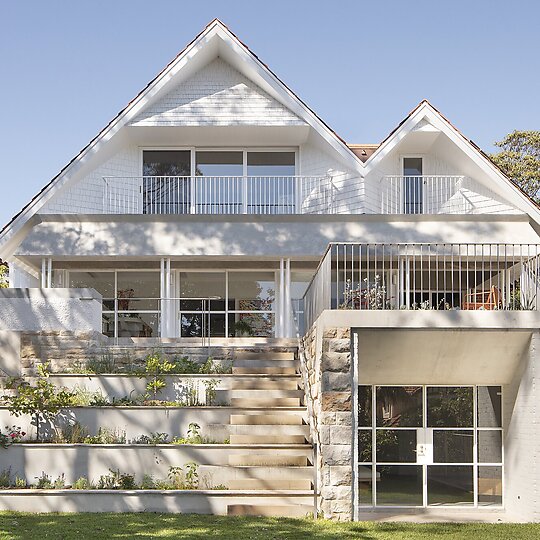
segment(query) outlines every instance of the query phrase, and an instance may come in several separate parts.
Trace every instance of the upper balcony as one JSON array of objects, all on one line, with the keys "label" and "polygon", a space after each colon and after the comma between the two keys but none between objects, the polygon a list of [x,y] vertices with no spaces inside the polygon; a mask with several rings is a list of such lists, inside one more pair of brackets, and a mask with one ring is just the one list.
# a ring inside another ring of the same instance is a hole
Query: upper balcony
[{"label": "upper balcony", "polygon": [[314,214],[336,213],[336,189],[330,176],[143,176],[139,177],[104,177],[103,214],[123,214],[224,215],[250,214],[269,215]]}]

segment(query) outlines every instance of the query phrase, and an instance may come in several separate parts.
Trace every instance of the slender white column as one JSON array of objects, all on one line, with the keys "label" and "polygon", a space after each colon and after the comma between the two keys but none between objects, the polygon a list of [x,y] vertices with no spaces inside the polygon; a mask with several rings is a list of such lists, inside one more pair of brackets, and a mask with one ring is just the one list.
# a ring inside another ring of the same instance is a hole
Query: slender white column
[{"label": "slender white column", "polygon": [[284,260],[282,257],[280,260],[279,291],[279,295],[278,318],[276,332],[276,337],[283,337],[284,331],[284,319],[285,297],[285,289],[284,285],[285,279],[285,267]]},{"label": "slender white column", "polygon": [[52,258],[49,257],[47,261],[47,288],[52,288]]},{"label": "slender white column", "polygon": [[283,337],[292,337],[291,328],[291,296],[290,285],[291,277],[290,262],[290,258],[287,258],[285,262],[285,290],[284,297],[285,295],[284,316],[284,328]]}]

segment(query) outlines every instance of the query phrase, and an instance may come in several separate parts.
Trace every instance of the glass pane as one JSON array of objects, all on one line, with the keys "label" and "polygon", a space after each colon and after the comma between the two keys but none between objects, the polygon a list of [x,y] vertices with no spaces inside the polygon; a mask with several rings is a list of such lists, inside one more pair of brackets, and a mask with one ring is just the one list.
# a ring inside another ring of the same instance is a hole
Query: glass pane
[{"label": "glass pane", "polygon": [[219,337],[225,337],[225,314],[202,313],[198,313],[181,313],[180,319],[181,329],[181,337],[202,337],[204,331],[204,336]]},{"label": "glass pane", "polygon": [[457,505],[464,504],[468,505],[474,503],[473,482],[473,466],[453,466],[433,465],[427,467],[427,479],[428,501],[428,505]]},{"label": "glass pane", "polygon": [[180,151],[168,151],[143,151],[143,176],[188,176],[191,174],[190,169],[190,150]]},{"label": "glass pane", "polygon": [[160,293],[160,276],[159,272],[117,272],[117,287],[118,311],[147,310],[158,310],[160,307],[159,303]]},{"label": "glass pane", "polygon": [[114,310],[114,299],[115,295],[114,291],[115,277],[114,272],[99,272],[89,271],[90,272],[69,271],[69,282],[68,286],[71,288],[93,288],[103,296],[103,309]]},{"label": "glass pane", "polygon": [[502,467],[497,467],[478,467],[478,505],[502,505]]},{"label": "glass pane", "polygon": [[362,385],[358,387],[358,426],[372,427],[372,387],[367,385]]},{"label": "glass pane", "polygon": [[418,176],[422,175],[422,157],[416,158],[403,158],[403,172],[404,176]]},{"label": "glass pane", "polygon": [[400,427],[422,427],[422,387],[418,386],[382,386],[376,388],[377,422],[377,426]]},{"label": "glass pane", "polygon": [[406,466],[401,465],[397,466],[377,466],[376,500],[376,504],[380,506],[420,506],[423,504],[422,487],[423,483],[421,466]]},{"label": "glass pane", "polygon": [[468,387],[429,387],[427,390],[427,409],[428,427],[473,427],[473,389]]},{"label": "glass pane", "polygon": [[474,435],[472,430],[468,431],[462,430],[433,430],[433,458],[435,463],[473,463],[473,453]]},{"label": "glass pane", "polygon": [[[225,272],[181,272],[179,277],[180,283],[180,297],[195,299],[200,298],[217,297],[216,301],[219,299],[225,299],[226,293]],[[219,306],[214,303],[211,307],[212,311]],[[195,301],[199,306],[201,302]],[[197,310],[202,309],[197,306]]]},{"label": "glass pane", "polygon": [[230,301],[234,303],[233,311],[269,311],[274,309],[275,295],[275,272],[229,272],[228,276],[229,278],[228,296]]},{"label": "glass pane", "polygon": [[478,461],[484,463],[502,463],[502,432],[497,430],[491,431],[478,430]]},{"label": "glass pane", "polygon": [[376,431],[376,461],[381,462],[416,463],[416,456],[417,434],[416,430],[402,430],[382,429]]},{"label": "glass pane", "polygon": [[159,314],[155,313],[141,313],[132,312],[128,313],[118,313],[118,337],[159,337]]},{"label": "glass pane", "polygon": [[373,502],[372,495],[372,487],[373,483],[372,474],[372,467],[370,466],[361,465],[358,469],[358,476],[359,498],[359,504],[363,506],[372,506]]},{"label": "glass pane", "polygon": [[295,152],[248,152],[247,157],[247,167],[249,176],[295,176]]},{"label": "glass pane", "polygon": [[478,427],[502,427],[501,405],[502,399],[502,391],[500,386],[479,386],[477,389],[477,403]]},{"label": "glass pane", "polygon": [[243,153],[240,151],[230,152],[232,151],[196,151],[196,170],[195,174],[198,176],[243,176]]},{"label": "glass pane", "polygon": [[273,337],[274,335],[275,317],[273,313],[264,313],[238,313],[234,314],[234,319],[229,321],[229,337]]},{"label": "glass pane", "polygon": [[189,177],[191,173],[191,164],[190,151],[143,151],[143,214],[185,214],[190,212],[190,182]]},{"label": "glass pane", "polygon": [[359,430],[358,435],[358,456],[359,462],[372,462],[372,430]]},{"label": "glass pane", "polygon": [[109,337],[114,337],[115,333],[114,318],[114,313],[102,313],[102,333]]}]

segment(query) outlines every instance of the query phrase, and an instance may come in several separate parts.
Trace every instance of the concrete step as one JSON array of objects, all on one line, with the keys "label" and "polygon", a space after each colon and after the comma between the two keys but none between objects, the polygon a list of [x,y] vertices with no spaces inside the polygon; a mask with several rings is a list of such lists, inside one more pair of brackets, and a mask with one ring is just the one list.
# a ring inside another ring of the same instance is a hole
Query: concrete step
[{"label": "concrete step", "polygon": [[290,398],[250,398],[245,398],[231,398],[231,406],[240,408],[261,407],[269,408],[278,407],[300,407],[300,397]]},{"label": "concrete step", "polygon": [[300,425],[304,424],[302,416],[293,414],[285,415],[263,414],[234,414],[230,416],[230,424],[233,425]]},{"label": "concrete step", "polygon": [[271,436],[279,436],[277,437],[297,435],[298,436],[302,436],[307,439],[310,434],[309,425],[231,425],[227,427],[227,434],[229,438],[233,435]]},{"label": "concrete step", "polygon": [[280,480],[284,481],[299,480],[304,480],[313,481],[314,471],[312,466],[300,467],[285,467],[281,468],[272,466],[258,466],[200,465],[199,470],[199,475],[202,480],[207,480],[210,485],[216,485],[222,483],[228,485],[231,480],[242,480],[255,479],[264,481],[271,480]]},{"label": "concrete step", "polygon": [[274,378],[246,379],[232,379],[230,386],[231,390],[250,389],[286,389],[293,390],[298,389],[298,385],[300,381],[300,376],[298,375],[290,378]]},{"label": "concrete step", "polygon": [[229,455],[229,466],[260,466],[287,467],[306,466],[309,464],[307,455],[288,455],[280,454],[276,452],[276,453],[270,455],[258,454],[241,454]]},{"label": "concrete step", "polygon": [[236,505],[227,505],[227,514],[235,516],[251,516],[274,517],[302,517],[313,514],[313,507],[306,505],[244,505],[236,504]]},{"label": "concrete step", "polygon": [[231,480],[227,483],[230,490],[294,490],[307,491],[312,489],[312,483],[311,479],[280,479],[268,478],[266,479],[243,479]]},{"label": "concrete step", "polygon": [[233,367],[295,367],[295,360],[283,360],[267,358],[262,358],[258,359],[233,359]]},{"label": "concrete step", "polygon": [[302,398],[304,395],[304,391],[297,389],[234,389],[229,391],[230,398],[251,398],[255,399],[278,398]]},{"label": "concrete step", "polygon": [[240,367],[232,366],[232,374],[247,375],[258,375],[262,374],[275,375],[295,375],[297,370],[293,367],[256,367],[258,366],[250,367]]},{"label": "concrete step", "polygon": [[290,435],[286,434],[270,435],[238,434],[231,434],[230,439],[230,444],[283,444],[287,445],[298,444],[306,444],[306,439],[304,435]]},{"label": "concrete step", "polygon": [[291,351],[287,352],[278,352],[268,349],[269,350],[257,351],[234,351],[233,356],[234,361],[241,359],[247,360],[258,359],[264,359],[269,358],[275,360],[295,360],[295,353]]}]

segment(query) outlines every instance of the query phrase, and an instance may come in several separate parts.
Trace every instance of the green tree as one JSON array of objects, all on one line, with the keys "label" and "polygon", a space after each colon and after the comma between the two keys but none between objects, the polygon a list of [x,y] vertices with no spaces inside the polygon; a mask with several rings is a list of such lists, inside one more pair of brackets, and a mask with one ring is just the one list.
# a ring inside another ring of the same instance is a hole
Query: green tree
[{"label": "green tree", "polygon": [[540,131],[517,131],[517,130],[507,135],[502,141],[494,143],[501,151],[490,156],[496,165],[500,168],[530,196],[535,202],[540,203]]},{"label": "green tree", "polygon": [[9,285],[9,268],[7,264],[0,261],[0,288],[7,288]]}]

